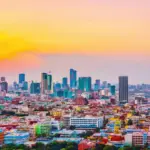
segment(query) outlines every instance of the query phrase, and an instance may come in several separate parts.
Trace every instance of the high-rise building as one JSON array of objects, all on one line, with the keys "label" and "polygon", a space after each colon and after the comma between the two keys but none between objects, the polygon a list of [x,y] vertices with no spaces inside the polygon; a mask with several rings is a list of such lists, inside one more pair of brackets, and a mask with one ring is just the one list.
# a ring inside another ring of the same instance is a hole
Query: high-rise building
[{"label": "high-rise building", "polygon": [[21,73],[23,74],[19,74],[19,84],[23,84],[21,83],[25,82],[25,74]]},{"label": "high-rise building", "polygon": [[107,85],[107,88],[111,89],[109,88],[111,88],[111,84],[109,82]]},{"label": "high-rise building", "polygon": [[19,84],[15,81],[14,80],[13,85],[14,90],[18,90],[19,88]]},{"label": "high-rise building", "polygon": [[99,89],[99,85],[95,83],[94,86],[94,91],[98,91]]},{"label": "high-rise building", "polygon": [[123,104],[128,103],[128,76],[120,76],[119,79],[119,100],[120,104]]},{"label": "high-rise building", "polygon": [[68,81],[67,77],[63,77],[65,78],[62,78],[62,88],[66,89],[68,86]]},{"label": "high-rise building", "polygon": [[0,82],[0,91],[5,92],[7,93],[8,89],[8,84],[5,80],[5,82]]},{"label": "high-rise building", "polygon": [[84,91],[84,77],[79,77],[79,79],[78,83],[79,81],[78,85],[78,89],[82,91]]},{"label": "high-rise building", "polygon": [[77,84],[77,71],[73,69],[70,69],[70,88],[76,88]]},{"label": "high-rise building", "polygon": [[40,83],[34,83],[33,80],[30,86],[30,93],[33,94],[40,94]]},{"label": "high-rise building", "polygon": [[100,86],[100,80],[98,78],[95,82],[95,84],[97,84],[99,90]]},{"label": "high-rise building", "polygon": [[58,82],[54,84],[54,91],[57,91],[61,90],[61,84]]},{"label": "high-rise building", "polygon": [[5,77],[1,77],[1,82],[5,82]]},{"label": "high-rise building", "polygon": [[107,81],[103,81],[102,88],[107,88],[108,86]]},{"label": "high-rise building", "polygon": [[91,77],[80,77],[79,80],[79,88],[78,86],[79,90],[89,92],[91,89],[92,82]]},{"label": "high-rise building", "polygon": [[50,74],[48,74],[47,77],[48,90],[50,93],[52,90],[52,75]]},{"label": "high-rise building", "polygon": [[44,94],[47,92],[48,88],[47,75],[47,73],[42,73],[41,76],[41,93]]},{"label": "high-rise building", "polygon": [[1,77],[0,84],[0,91],[5,92],[7,93],[8,89],[8,83],[6,82],[5,77]]},{"label": "high-rise building", "polygon": [[91,91],[92,80],[91,77],[86,77],[85,80],[85,89],[87,92]]},{"label": "high-rise building", "polygon": [[115,85],[111,85],[110,90],[110,91],[113,96],[116,95],[116,89]]},{"label": "high-rise building", "polygon": [[28,81],[27,83],[26,81],[22,83],[22,90],[28,90]]}]

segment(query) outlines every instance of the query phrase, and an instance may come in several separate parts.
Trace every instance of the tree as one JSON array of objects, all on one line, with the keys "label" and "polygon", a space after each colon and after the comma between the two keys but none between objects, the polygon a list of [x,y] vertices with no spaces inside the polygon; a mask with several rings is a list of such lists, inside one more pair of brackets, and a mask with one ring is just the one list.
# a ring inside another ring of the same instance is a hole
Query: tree
[{"label": "tree", "polygon": [[149,145],[147,141],[144,146],[144,148],[148,148],[148,144]]},{"label": "tree", "polygon": [[88,131],[85,133],[80,134],[80,137],[85,138],[86,138],[93,135],[93,132],[92,131]]},{"label": "tree", "polygon": [[109,121],[108,119],[105,119],[103,123],[104,128],[105,127]]},{"label": "tree", "polygon": [[72,125],[70,126],[70,130],[75,130],[76,127]]},{"label": "tree", "polygon": [[128,125],[133,125],[133,123],[131,119],[128,120]]},{"label": "tree", "polygon": [[141,150],[141,147],[140,146],[137,146],[133,147],[133,150]]},{"label": "tree", "polygon": [[96,144],[95,150],[103,150],[103,149],[105,146],[106,145],[100,144]]},{"label": "tree", "polygon": [[103,149],[104,150],[114,150],[113,147],[113,146],[106,145]]},{"label": "tree", "polygon": [[132,150],[132,147],[128,146],[124,146],[123,150]]},{"label": "tree", "polygon": [[46,146],[42,143],[38,142],[40,143],[36,143],[33,147],[34,148],[37,150],[45,150],[46,148]]},{"label": "tree", "polygon": [[100,128],[96,128],[95,131],[96,132],[100,132]]}]

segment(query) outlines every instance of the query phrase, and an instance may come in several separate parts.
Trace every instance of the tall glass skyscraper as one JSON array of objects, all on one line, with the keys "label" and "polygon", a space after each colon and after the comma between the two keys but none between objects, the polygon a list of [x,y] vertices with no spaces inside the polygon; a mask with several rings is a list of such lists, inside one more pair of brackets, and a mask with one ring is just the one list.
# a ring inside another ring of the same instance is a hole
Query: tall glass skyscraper
[{"label": "tall glass skyscraper", "polygon": [[52,89],[52,75],[50,74],[48,74],[47,77],[48,90],[49,91],[53,90]]},{"label": "tall glass skyscraper", "polygon": [[78,89],[82,91],[84,91],[84,84],[85,80],[84,82],[84,77],[79,77]]},{"label": "tall glass skyscraper", "polygon": [[41,76],[41,93],[44,94],[45,94],[48,89],[47,75],[47,73],[42,73]]},{"label": "tall glass skyscraper", "polygon": [[99,90],[100,88],[100,80],[98,78],[95,82],[95,85],[96,83]]},{"label": "tall glass skyscraper", "polygon": [[65,77],[63,78],[62,79],[62,88],[67,88],[68,86],[68,79],[69,78]]},{"label": "tall glass skyscraper", "polygon": [[21,84],[25,82],[25,74],[19,74],[19,84]]},{"label": "tall glass skyscraper", "polygon": [[91,89],[92,82],[91,77],[80,77],[79,80],[79,88],[78,86],[79,90],[89,92]]},{"label": "tall glass skyscraper", "polygon": [[73,69],[70,69],[70,88],[76,88],[77,84],[77,71]]},{"label": "tall glass skyscraper", "polygon": [[30,86],[30,93],[33,94],[40,94],[40,83],[34,83],[33,80]]},{"label": "tall glass skyscraper", "polygon": [[120,76],[119,79],[119,100],[120,104],[123,104],[128,103],[128,76]]},{"label": "tall glass skyscraper", "polygon": [[28,90],[28,82],[25,81],[24,83],[23,81],[22,90]]},{"label": "tall glass skyscraper", "polygon": [[116,89],[115,85],[111,85],[110,90],[111,93],[114,97],[116,94]]}]

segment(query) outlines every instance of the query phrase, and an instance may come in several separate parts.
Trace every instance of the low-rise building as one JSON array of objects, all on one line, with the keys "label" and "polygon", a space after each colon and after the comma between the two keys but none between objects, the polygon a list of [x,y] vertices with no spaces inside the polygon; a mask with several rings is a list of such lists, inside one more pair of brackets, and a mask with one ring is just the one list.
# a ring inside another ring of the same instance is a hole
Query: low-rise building
[{"label": "low-rise building", "polygon": [[99,128],[103,126],[103,117],[95,117],[88,116],[84,117],[71,117],[70,120],[70,126],[75,126],[77,128],[83,128],[88,129]]}]

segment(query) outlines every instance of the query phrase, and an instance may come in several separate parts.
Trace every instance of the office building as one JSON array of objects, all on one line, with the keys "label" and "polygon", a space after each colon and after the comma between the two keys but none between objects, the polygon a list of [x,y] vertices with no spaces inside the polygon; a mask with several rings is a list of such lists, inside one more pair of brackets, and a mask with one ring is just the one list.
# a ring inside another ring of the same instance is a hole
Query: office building
[{"label": "office building", "polygon": [[54,91],[57,91],[61,90],[61,84],[58,82],[54,84]]},{"label": "office building", "polygon": [[77,128],[83,128],[88,129],[99,128],[103,126],[103,117],[92,117],[88,116],[90,117],[71,117],[70,120],[70,126],[75,126]]},{"label": "office building", "polygon": [[119,79],[119,100],[120,104],[123,104],[128,103],[128,76],[120,76]]},{"label": "office building", "polygon": [[8,84],[5,80],[5,82],[0,82],[0,91],[5,92],[7,93],[8,89]]},{"label": "office building", "polygon": [[42,73],[41,76],[41,92],[42,94],[46,94],[48,89],[47,75],[47,73]]},{"label": "office building", "polygon": [[47,77],[48,90],[50,92],[52,92],[52,75],[50,74],[48,74]]},{"label": "office building", "polygon": [[97,84],[99,90],[100,88],[100,80],[98,78],[95,82],[95,84]]},{"label": "office building", "polygon": [[62,80],[62,88],[66,89],[68,86],[68,81],[67,77],[64,77]]},{"label": "office building", "polygon": [[107,81],[103,81],[102,87],[105,88],[109,87],[108,86]]},{"label": "office building", "polygon": [[91,91],[92,82],[91,77],[80,77],[79,80],[79,88],[78,86],[79,90],[88,92]]},{"label": "office building", "polygon": [[25,82],[25,74],[19,74],[19,84],[21,84]]},{"label": "office building", "polygon": [[1,77],[1,81],[0,79],[1,82],[5,82],[5,80],[6,82],[5,77]]},{"label": "office building", "polygon": [[27,83],[26,81],[22,83],[22,90],[26,90],[27,92],[28,88],[28,81]]},{"label": "office building", "polygon": [[13,86],[14,90],[18,90],[19,88],[19,84],[18,83],[14,81],[13,84]]},{"label": "office building", "polygon": [[40,83],[34,83],[33,80],[30,86],[30,93],[33,94],[40,94]]},{"label": "office building", "polygon": [[116,89],[115,85],[111,85],[110,89],[111,95],[115,96],[116,94]]},{"label": "office building", "polygon": [[94,86],[94,91],[98,91],[99,89],[99,85],[95,83]]},{"label": "office building", "polygon": [[77,84],[77,71],[73,69],[70,69],[70,88],[76,88]]}]

